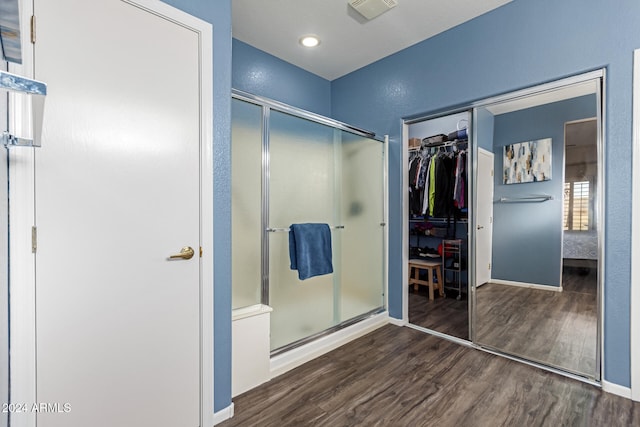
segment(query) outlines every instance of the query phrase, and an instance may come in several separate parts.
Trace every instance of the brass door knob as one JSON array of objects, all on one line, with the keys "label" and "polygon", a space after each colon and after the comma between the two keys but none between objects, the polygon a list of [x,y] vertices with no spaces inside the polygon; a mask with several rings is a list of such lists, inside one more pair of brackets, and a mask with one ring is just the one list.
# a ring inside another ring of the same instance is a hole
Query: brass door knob
[{"label": "brass door knob", "polygon": [[179,254],[172,255],[168,258],[173,259],[183,259],[187,260],[192,258],[193,257],[195,252],[194,252],[193,248],[192,248],[188,246],[182,248]]}]

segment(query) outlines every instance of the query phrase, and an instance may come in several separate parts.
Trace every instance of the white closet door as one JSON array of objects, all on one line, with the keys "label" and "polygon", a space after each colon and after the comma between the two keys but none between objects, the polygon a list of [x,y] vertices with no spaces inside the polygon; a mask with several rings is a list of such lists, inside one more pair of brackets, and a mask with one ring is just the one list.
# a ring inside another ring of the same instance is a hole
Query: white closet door
[{"label": "white closet door", "polygon": [[477,193],[477,201],[478,205],[476,209],[477,214],[476,239],[476,286],[480,286],[490,281],[491,277],[492,243],[492,228],[494,181],[494,154],[482,149],[478,149],[478,170]]}]

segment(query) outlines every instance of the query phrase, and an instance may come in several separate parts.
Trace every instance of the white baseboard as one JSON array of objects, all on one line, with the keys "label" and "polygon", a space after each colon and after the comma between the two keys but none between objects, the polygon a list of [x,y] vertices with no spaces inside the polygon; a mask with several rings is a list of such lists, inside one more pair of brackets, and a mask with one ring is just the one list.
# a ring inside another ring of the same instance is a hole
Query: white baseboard
[{"label": "white baseboard", "polygon": [[277,356],[271,358],[270,370],[272,379],[307,362],[323,355],[341,346],[389,323],[390,319],[387,312],[384,312],[350,326],[297,348],[291,350]]},{"label": "white baseboard", "polygon": [[537,284],[522,282],[512,281],[499,279],[495,279],[491,278],[490,283],[504,285],[513,286],[529,288],[543,290],[557,292],[563,292],[563,287],[561,286],[557,287],[557,286],[546,285],[542,284]]},{"label": "white baseboard", "polygon": [[633,148],[632,179],[632,204],[631,251],[631,295],[630,338],[631,379],[632,399],[640,402],[640,289],[639,285],[640,279],[640,186],[634,184],[640,182],[640,137],[640,49],[634,50],[633,75]]},{"label": "white baseboard", "polygon": [[602,383],[602,389],[606,392],[620,396],[631,400],[632,393],[631,392],[631,388],[618,385],[618,384],[608,382],[603,380]]},{"label": "white baseboard", "polygon": [[214,413],[213,418],[213,424],[214,426],[220,423],[233,417],[234,413],[234,403],[232,402],[229,406],[219,411]]},{"label": "white baseboard", "polygon": [[391,317],[389,317],[388,322],[390,324],[397,326],[403,327],[407,325],[408,323],[409,322],[403,319],[399,319]]}]

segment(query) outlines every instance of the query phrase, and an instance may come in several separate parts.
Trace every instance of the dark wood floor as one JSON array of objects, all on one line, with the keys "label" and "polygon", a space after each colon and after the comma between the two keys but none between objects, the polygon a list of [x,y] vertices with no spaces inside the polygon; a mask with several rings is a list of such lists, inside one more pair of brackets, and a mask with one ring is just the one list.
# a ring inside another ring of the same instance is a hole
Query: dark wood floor
[{"label": "dark wood floor", "polygon": [[467,296],[465,293],[460,300],[456,300],[457,292],[446,291],[447,297],[438,297],[436,291],[436,296],[434,300],[428,300],[428,290],[425,286],[420,286],[418,291],[414,291],[413,287],[409,287],[409,298],[408,307],[409,323],[459,338],[469,340],[469,321]]},{"label": "dark wood floor", "polygon": [[640,404],[602,391],[595,387],[523,364],[467,347],[405,327],[388,325],[285,374],[234,399],[236,416],[219,426],[391,426],[396,427],[413,426],[472,426],[477,427],[492,426],[640,426]]},{"label": "dark wood floor", "polygon": [[477,289],[477,304],[476,341],[480,344],[486,345],[509,353],[585,375],[594,377],[596,370],[597,334],[597,276],[596,269],[581,269],[567,268],[563,274],[563,292],[556,292],[488,283]]},{"label": "dark wood floor", "polygon": [[[478,288],[476,314],[476,342],[485,346],[593,378],[596,373],[597,331],[597,270],[594,265],[589,268],[565,268],[563,275],[563,292],[557,292],[489,283]],[[456,293],[449,293],[447,297],[429,300],[426,287],[420,287],[417,292],[410,286],[409,291],[409,323],[463,339],[469,339],[468,304],[465,293],[462,300],[455,299]]]}]

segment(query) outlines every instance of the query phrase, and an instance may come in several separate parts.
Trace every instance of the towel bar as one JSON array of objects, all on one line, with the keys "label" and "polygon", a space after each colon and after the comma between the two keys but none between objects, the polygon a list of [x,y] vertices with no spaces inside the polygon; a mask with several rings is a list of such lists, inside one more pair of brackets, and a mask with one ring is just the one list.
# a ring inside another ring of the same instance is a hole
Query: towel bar
[{"label": "towel bar", "polygon": [[554,200],[553,196],[549,195],[537,195],[539,196],[519,197],[512,198],[508,197],[502,197],[495,202],[502,203],[515,203],[524,202],[522,203],[531,202],[535,203],[540,202],[544,202],[550,200]]},{"label": "towel bar", "polygon": [[[289,232],[290,230],[291,229],[287,227],[285,228],[267,228],[266,231],[269,232]],[[336,226],[330,226],[330,229],[343,229],[346,227],[343,225],[340,225]]]}]

